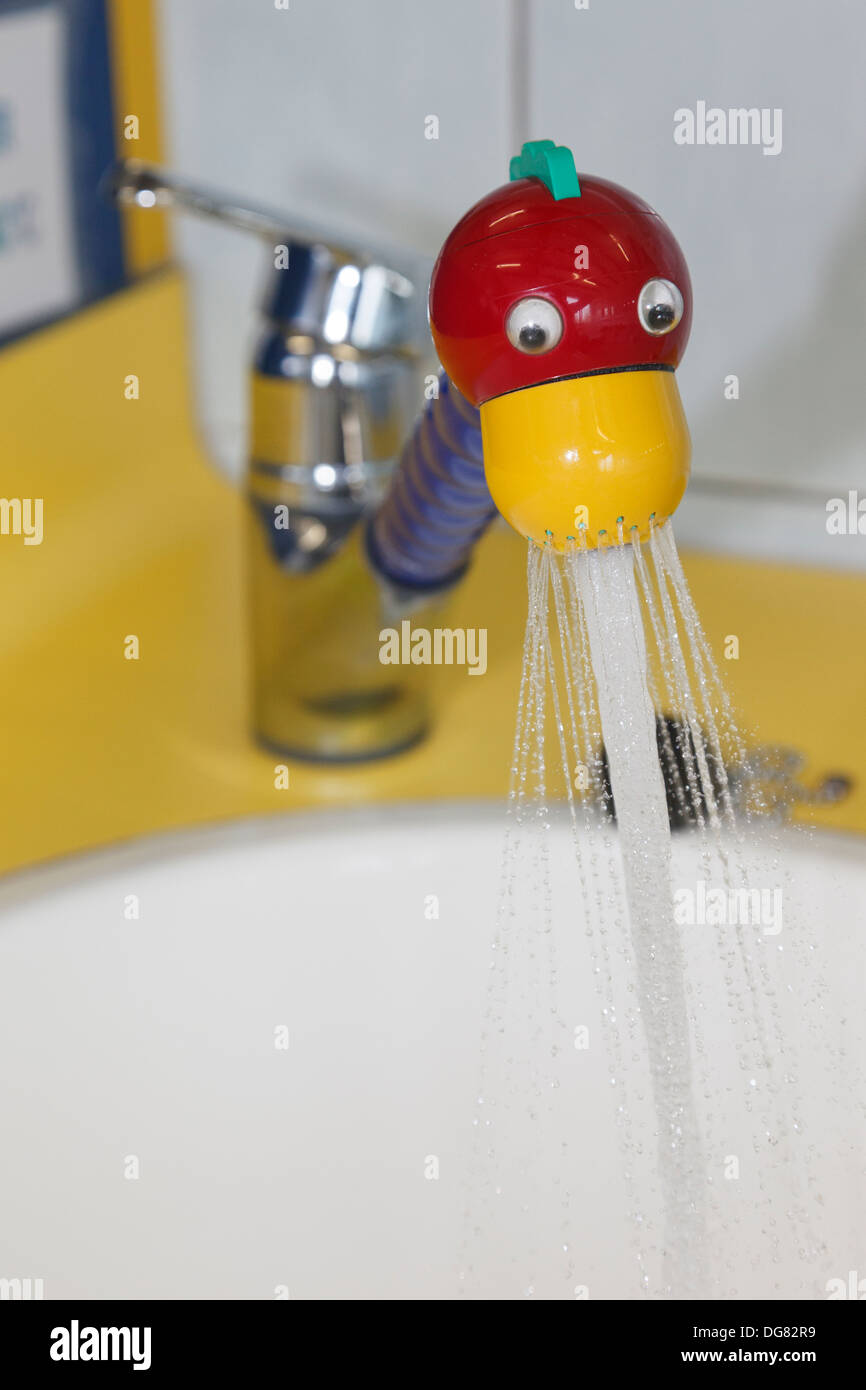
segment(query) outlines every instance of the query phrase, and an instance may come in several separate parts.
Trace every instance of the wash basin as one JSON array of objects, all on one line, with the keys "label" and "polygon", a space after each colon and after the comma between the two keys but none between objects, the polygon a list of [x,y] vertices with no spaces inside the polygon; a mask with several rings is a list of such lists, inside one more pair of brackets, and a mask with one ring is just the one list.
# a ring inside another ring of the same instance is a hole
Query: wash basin
[{"label": "wash basin", "polygon": [[[142,841],[9,877],[0,888],[0,1019],[2,1023],[0,1277],[41,1279],[46,1298],[448,1299],[455,1297],[483,1013],[505,820],[498,804],[441,804],[307,814],[238,823]],[[866,857],[857,838],[789,831],[780,838],[780,881],[795,880],[826,983],[825,1011],[835,1042],[857,1053],[853,1024],[863,996]],[[590,1297],[640,1297],[622,1213],[622,1178],[603,1050],[579,1053],[573,1116],[579,1286]],[[853,1153],[864,1142],[862,1124],[852,1113],[830,1112],[824,1063],[804,1051],[801,1084],[817,1106],[814,1135],[829,1146],[820,1180],[828,1253],[816,1278],[847,1277],[863,1254],[864,1195]],[[580,930],[561,929],[560,1004],[568,1026],[598,1020],[599,1005]],[[527,1297],[523,1272],[505,1262],[482,1272],[485,1297]],[[572,866],[569,829],[556,822],[551,832],[554,882]],[[734,1271],[727,1296],[772,1296],[762,1272]],[[675,859],[687,876],[701,851],[688,834],[676,838]],[[720,1077],[734,1060],[719,1056]]]}]

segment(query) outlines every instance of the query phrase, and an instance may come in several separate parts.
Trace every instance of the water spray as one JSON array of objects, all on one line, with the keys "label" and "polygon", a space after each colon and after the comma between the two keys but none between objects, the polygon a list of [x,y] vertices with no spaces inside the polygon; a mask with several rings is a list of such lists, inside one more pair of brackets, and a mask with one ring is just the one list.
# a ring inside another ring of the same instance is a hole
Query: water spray
[{"label": "water spray", "polygon": [[[368,541],[373,562],[391,580],[417,589],[446,584],[462,573],[477,538],[497,510],[530,542],[528,615],[512,795],[518,821],[526,817],[520,788],[545,786],[543,729],[557,729],[579,865],[589,827],[577,817],[591,798],[573,792],[571,769],[599,758],[589,741],[601,734],[617,816],[636,985],[658,1126],[658,1163],[665,1212],[662,1288],[699,1297],[705,1286],[702,1253],[705,1227],[700,1126],[695,1108],[682,954],[671,920],[671,867],[667,804],[637,580],[642,541],[654,542],[684,495],[691,447],[675,377],[691,326],[691,286],[683,255],[664,221],[644,201],[607,180],[577,174],[570,150],[542,140],[528,144],[511,163],[511,181],[478,202],[451,231],[433,269],[429,300],[430,328],[446,376],[405,450],[390,494],[370,526]],[[558,668],[548,630],[548,615],[554,616],[562,660]],[[534,884],[524,934],[543,890]],[[600,728],[589,733],[588,704],[598,711]]]}]

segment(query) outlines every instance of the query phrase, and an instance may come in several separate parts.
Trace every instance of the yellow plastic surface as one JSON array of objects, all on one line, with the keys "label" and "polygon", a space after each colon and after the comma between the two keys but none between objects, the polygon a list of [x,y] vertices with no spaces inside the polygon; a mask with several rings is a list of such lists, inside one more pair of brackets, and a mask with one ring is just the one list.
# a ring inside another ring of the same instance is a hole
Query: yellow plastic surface
[{"label": "yellow plastic surface", "polygon": [[[107,12],[112,71],[115,141],[118,158],[133,158],[159,165],[163,157],[159,83],[156,54],[156,19],[153,0],[108,0]],[[131,276],[166,263],[170,250],[167,215],[159,210],[122,207],[121,215],[126,263]],[[126,123],[128,116],[136,116],[138,122],[137,139],[126,138],[134,128]]]},{"label": "yellow plastic surface", "polygon": [[579,542],[590,547],[618,539],[620,525],[627,540],[635,527],[642,538],[647,537],[651,520],[659,524],[671,515],[682,499],[689,473],[690,440],[674,373],[648,370],[615,372],[550,382],[497,397],[480,407],[487,483],[498,509],[519,533],[563,552]]},{"label": "yellow plastic surface", "polygon": [[[389,762],[343,769],[292,765],[285,791],[274,758],[254,749],[247,731],[245,610],[240,497],[210,468],[192,421],[183,285],[167,272],[6,350],[0,357],[0,441],[5,497],[44,499],[44,540],[26,547],[21,536],[0,534],[0,730],[0,868],[7,869],[152,831],[253,814],[377,801],[504,797],[510,761],[525,606],[525,544],[502,524],[487,535],[467,580],[440,623],[488,628],[488,673],[474,677],[457,667],[418,668],[434,685],[437,725],[427,743]],[[811,777],[835,768],[859,779],[851,800],[815,817],[830,826],[866,831],[866,643],[866,578],[691,556],[685,560],[698,608],[735,698],[763,741],[787,743],[805,752]],[[731,633],[739,638],[739,660],[723,661],[725,640]],[[125,399],[124,378],[139,375],[140,399]],[[139,659],[126,660],[129,636],[139,638]]]}]

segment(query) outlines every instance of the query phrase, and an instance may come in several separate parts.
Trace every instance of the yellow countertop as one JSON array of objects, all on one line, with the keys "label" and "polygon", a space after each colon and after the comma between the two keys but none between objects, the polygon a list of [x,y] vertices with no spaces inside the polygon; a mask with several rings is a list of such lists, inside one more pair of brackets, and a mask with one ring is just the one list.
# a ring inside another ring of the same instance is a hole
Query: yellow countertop
[{"label": "yellow countertop", "polygon": [[[376,801],[502,796],[507,785],[525,606],[525,544],[503,526],[489,533],[449,613],[449,624],[488,628],[488,672],[480,679],[455,668],[436,670],[436,726],[426,743],[392,760],[342,769],[292,764],[288,790],[275,789],[275,760],[250,742],[247,717],[241,497],[210,465],[197,435],[192,414],[184,289],[178,273],[169,270],[5,351],[0,357],[0,454],[5,498],[43,498],[43,543],[26,546],[21,536],[0,534],[0,621],[2,761],[0,871],[156,830],[252,814]],[[701,554],[684,559],[698,609],[745,724],[760,741],[794,746],[807,756],[807,778],[838,770],[856,779],[847,802],[813,812],[815,821],[841,829],[866,831],[866,577],[742,562]],[[740,638],[739,661],[720,660],[726,635]],[[140,379],[139,399],[126,400],[123,383],[131,373]],[[139,639],[140,659],[125,659],[125,640]]]}]

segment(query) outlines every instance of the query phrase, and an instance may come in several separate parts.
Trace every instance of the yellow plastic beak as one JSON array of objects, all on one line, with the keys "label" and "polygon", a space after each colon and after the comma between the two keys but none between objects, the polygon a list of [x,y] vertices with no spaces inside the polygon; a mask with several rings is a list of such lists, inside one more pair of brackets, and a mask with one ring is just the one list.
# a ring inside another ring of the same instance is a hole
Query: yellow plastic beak
[{"label": "yellow plastic beak", "polygon": [[486,479],[496,507],[519,533],[562,552],[584,542],[590,548],[635,536],[647,537],[650,526],[666,520],[680,503],[689,475],[690,439],[674,372],[641,368],[544,383],[495,398],[480,407]]}]

